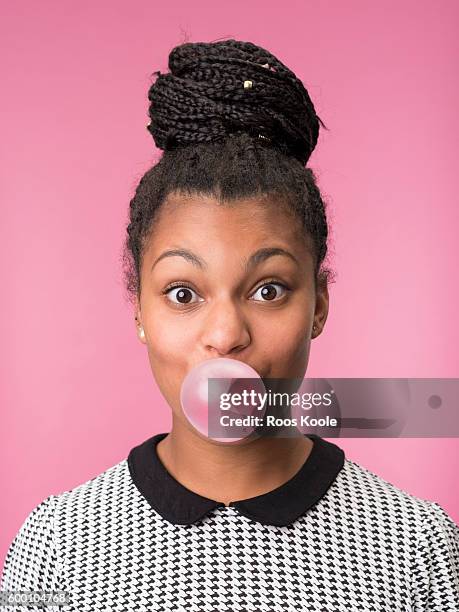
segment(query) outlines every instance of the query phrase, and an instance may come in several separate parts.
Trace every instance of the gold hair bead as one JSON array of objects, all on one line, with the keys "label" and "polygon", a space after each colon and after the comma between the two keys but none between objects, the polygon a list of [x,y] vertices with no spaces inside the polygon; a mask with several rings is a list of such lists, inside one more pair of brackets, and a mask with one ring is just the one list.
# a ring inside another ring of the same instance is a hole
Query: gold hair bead
[{"label": "gold hair bead", "polygon": [[248,89],[252,88],[253,83],[252,82],[251,80],[245,80],[244,83],[244,89]]}]

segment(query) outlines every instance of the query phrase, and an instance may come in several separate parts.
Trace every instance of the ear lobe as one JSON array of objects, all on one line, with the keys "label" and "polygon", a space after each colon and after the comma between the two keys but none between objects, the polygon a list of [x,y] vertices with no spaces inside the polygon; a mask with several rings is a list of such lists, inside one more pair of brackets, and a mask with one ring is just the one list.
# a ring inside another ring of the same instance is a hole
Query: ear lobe
[{"label": "ear lobe", "polygon": [[137,330],[137,334],[141,342],[145,344],[146,342],[145,333],[141,320],[140,308],[137,297],[136,299],[135,308],[135,318]]}]

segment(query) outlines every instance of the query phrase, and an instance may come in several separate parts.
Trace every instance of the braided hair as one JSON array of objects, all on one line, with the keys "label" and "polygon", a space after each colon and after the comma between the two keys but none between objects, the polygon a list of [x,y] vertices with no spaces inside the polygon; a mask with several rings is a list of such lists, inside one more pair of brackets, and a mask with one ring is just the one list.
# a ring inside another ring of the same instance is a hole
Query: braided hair
[{"label": "braided hair", "polygon": [[130,203],[129,220],[122,258],[128,300],[140,295],[140,269],[144,247],[153,229],[155,216],[168,195],[173,192],[213,196],[222,204],[244,198],[271,195],[288,204],[297,216],[306,239],[313,243],[315,285],[331,282],[334,273],[323,265],[327,254],[328,227],[325,206],[313,171],[305,166],[317,143],[320,125],[327,129],[317,114],[307,91],[296,75],[268,51],[252,43],[229,39],[216,42],[185,43],[173,48],[169,55],[168,73],[155,72],[156,79],[148,91],[150,123],[147,127],[157,147],[163,151],[160,160],[142,176]]}]

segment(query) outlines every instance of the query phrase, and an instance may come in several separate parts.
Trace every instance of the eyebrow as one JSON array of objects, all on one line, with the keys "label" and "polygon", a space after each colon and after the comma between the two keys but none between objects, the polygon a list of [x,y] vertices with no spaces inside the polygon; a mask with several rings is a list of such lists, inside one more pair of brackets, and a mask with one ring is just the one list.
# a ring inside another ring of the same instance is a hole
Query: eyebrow
[{"label": "eyebrow", "polygon": [[[285,256],[289,258],[299,266],[300,265],[296,257],[288,251],[282,248],[276,247],[266,247],[258,250],[251,255],[247,261],[245,267],[246,272],[273,256]],[[163,252],[154,262],[151,269],[152,270],[159,261],[168,257],[178,256],[182,257],[201,270],[207,269],[207,265],[204,260],[192,252],[186,249],[176,248],[178,249],[169,249]]]}]

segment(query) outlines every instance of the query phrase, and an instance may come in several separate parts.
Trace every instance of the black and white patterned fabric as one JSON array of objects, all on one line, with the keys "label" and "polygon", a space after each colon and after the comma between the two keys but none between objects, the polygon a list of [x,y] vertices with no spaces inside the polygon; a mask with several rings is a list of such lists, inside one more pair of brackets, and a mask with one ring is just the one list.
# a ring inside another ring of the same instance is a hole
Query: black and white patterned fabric
[{"label": "black and white patterned fabric", "polygon": [[[176,481],[160,462],[154,447],[167,433],[155,435],[131,450],[128,457],[90,480],[69,491],[47,497],[28,515],[8,550],[1,582],[1,591],[67,591],[71,604],[54,610],[94,612],[100,611],[291,612],[449,612],[459,612],[459,528],[439,505],[408,494],[350,460],[337,445],[311,434],[315,447],[297,476],[270,493],[226,506],[193,493]],[[3,606],[2,612],[42,608]]]}]

